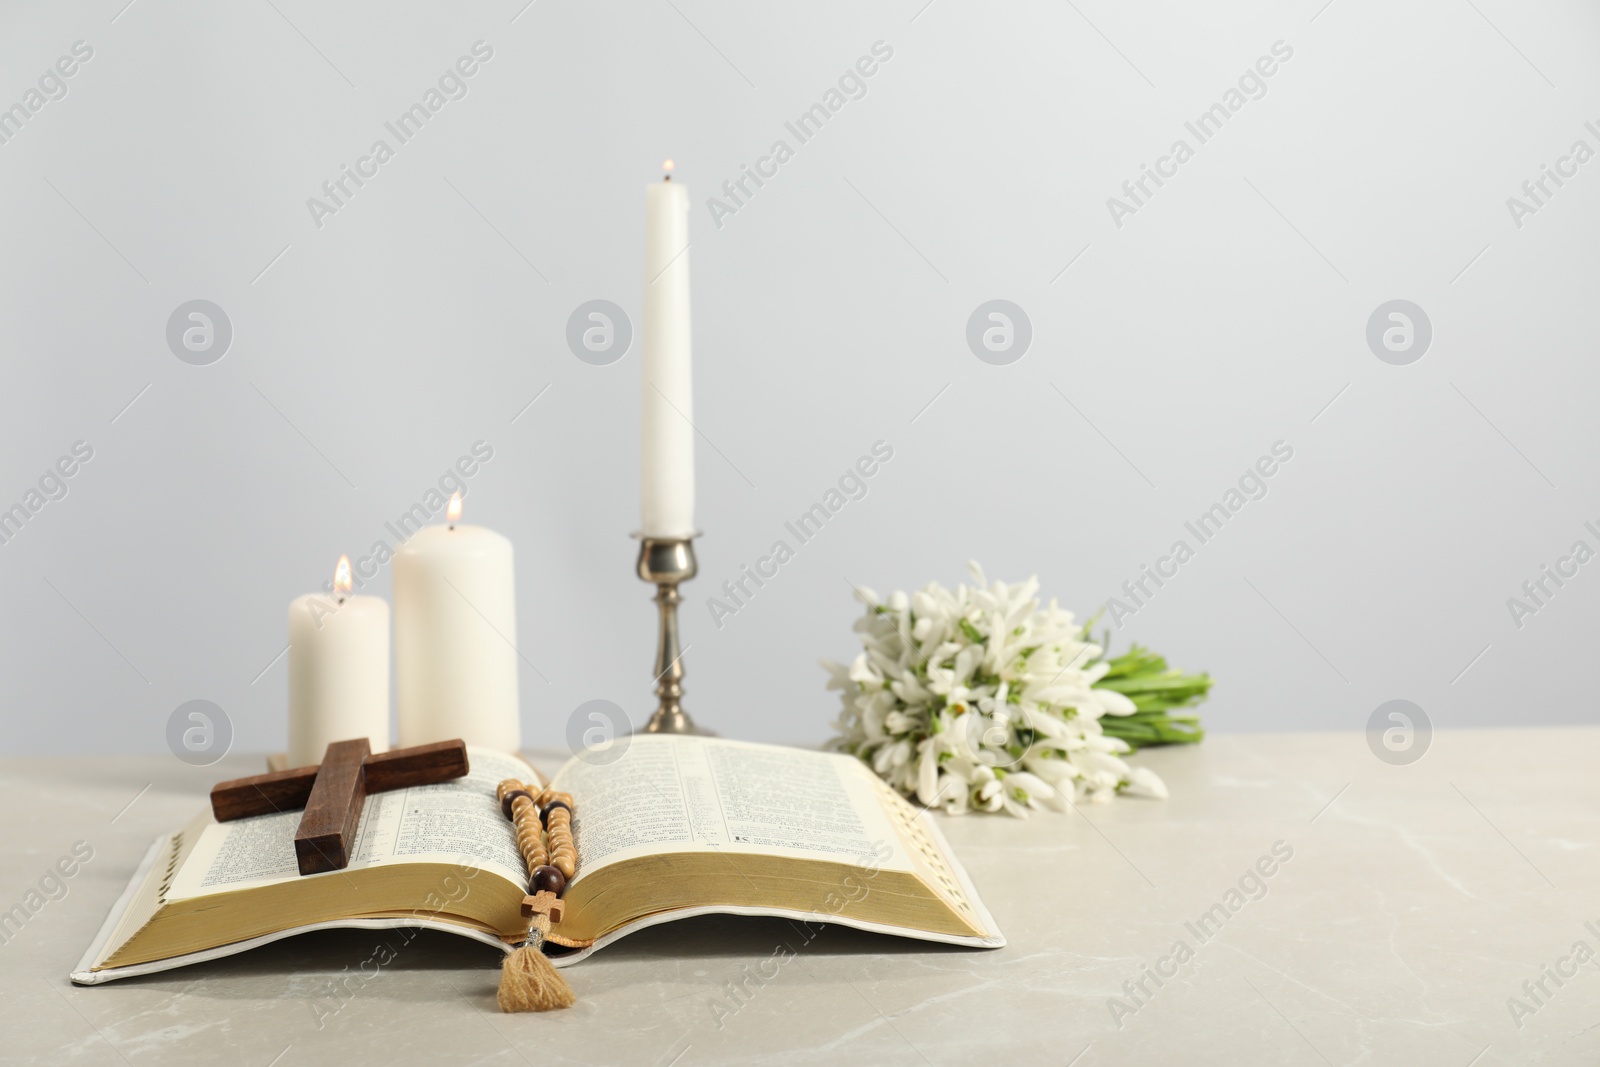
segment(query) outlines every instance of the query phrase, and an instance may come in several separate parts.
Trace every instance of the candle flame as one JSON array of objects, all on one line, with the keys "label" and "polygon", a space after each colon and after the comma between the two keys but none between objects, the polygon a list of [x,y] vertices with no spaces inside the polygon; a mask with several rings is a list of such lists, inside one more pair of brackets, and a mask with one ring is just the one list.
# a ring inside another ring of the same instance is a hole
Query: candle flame
[{"label": "candle flame", "polygon": [[353,588],[353,582],[351,564],[348,555],[341,555],[336,566],[334,581],[335,591],[341,594],[350,592]]},{"label": "candle flame", "polygon": [[460,519],[462,512],[462,494],[458,491],[452,494],[447,506],[447,520],[451,523],[455,523]]},{"label": "candle flame", "polygon": [[675,164],[673,160],[669,158],[664,161],[662,165],[663,172],[670,173],[675,169]]}]

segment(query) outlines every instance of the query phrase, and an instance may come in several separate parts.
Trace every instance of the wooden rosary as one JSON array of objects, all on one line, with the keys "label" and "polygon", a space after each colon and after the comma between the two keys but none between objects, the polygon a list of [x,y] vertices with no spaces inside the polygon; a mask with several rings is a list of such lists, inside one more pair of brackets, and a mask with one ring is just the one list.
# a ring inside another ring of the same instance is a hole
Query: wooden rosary
[{"label": "wooden rosary", "polygon": [[514,778],[500,781],[496,793],[503,812],[514,824],[518,848],[526,863],[529,879],[520,911],[531,920],[527,939],[505,961],[498,998],[502,1011],[540,1011],[570,1006],[577,999],[542,951],[552,922],[560,922],[563,909],[561,897],[577,870],[577,854],[571,824],[575,804],[571,795],[548,787],[539,790]]}]

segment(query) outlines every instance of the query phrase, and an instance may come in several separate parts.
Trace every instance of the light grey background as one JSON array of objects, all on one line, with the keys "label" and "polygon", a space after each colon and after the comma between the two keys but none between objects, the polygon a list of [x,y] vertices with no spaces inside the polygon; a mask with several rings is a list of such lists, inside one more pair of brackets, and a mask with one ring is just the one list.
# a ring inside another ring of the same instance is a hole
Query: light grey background
[{"label": "light grey background", "polygon": [[[1593,303],[1600,162],[1589,163],[1518,229],[1505,202],[1600,119],[1594,6],[1470,0],[1118,5],[1109,2],[745,5],[683,0],[597,5],[548,0],[469,5],[109,2],[0,6],[0,105],[10,106],[78,39],[95,55],[0,152],[1,504],[10,505],[81,438],[95,456],[0,554],[6,751],[162,751],[170,711],[200,697],[228,710],[240,750],[280,749],[285,739],[285,608],[321,584],[339,552],[362,553],[478,439],[495,450],[468,493],[468,516],[516,542],[525,734],[531,744],[561,744],[571,710],[596,697],[646,712],[654,621],[649,589],[633,576],[640,356],[593,367],[565,347],[568,314],[593,298],[640,308],[643,187],[670,155],[691,193],[701,577],[684,589],[689,707],[726,736],[818,742],[836,711],[816,660],[853,656],[851,582],[883,590],[962,580],[969,556],[1002,578],[1039,574],[1046,591],[1086,616],[1154,560],[1276,440],[1295,458],[1118,633],[1218,678],[1205,720],[1214,730],[1360,729],[1383,700],[1415,700],[1439,727],[1588,721],[1600,563],[1590,563],[1519,629],[1505,602],[1600,520],[1595,468]],[[704,603],[881,438],[895,457],[747,606],[715,629]],[[336,215],[315,226],[305,203],[481,39],[494,58]],[[1294,56],[1138,213],[1115,226],[1105,201],[1159,156],[1280,39]],[[217,302],[233,321],[232,350],[210,367],[180,363],[164,340],[168,315],[193,298]],[[1364,340],[1368,315],[1391,299],[1414,300],[1432,319],[1432,348],[1410,367],[1381,363]],[[1031,317],[1032,348],[1009,367],[980,363],[964,340],[970,312],[992,298],[1014,301]],[[804,146],[784,129],[880,39],[894,57]],[[737,214],[715,225],[704,200],[782,137],[797,153]]]}]

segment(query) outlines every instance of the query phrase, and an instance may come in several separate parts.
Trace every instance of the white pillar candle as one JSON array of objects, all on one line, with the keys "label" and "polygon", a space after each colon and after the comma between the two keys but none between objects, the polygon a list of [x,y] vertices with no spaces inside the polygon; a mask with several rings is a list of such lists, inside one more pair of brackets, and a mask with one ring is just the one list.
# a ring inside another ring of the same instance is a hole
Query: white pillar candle
[{"label": "white pillar candle", "polygon": [[374,753],[388,751],[390,735],[389,694],[390,609],[388,603],[377,597],[352,595],[349,558],[342,555],[336,570],[333,594],[307,594],[292,601],[288,611],[289,739],[287,758],[290,768],[320,764],[328,743],[366,737]]},{"label": "white pillar candle", "polygon": [[398,733],[401,747],[459,738],[469,744],[515,753],[521,745],[513,556],[511,541],[491,530],[459,523],[460,493],[450,499],[447,524],[423,527],[400,547],[394,558],[394,587]]},{"label": "white pillar candle", "polygon": [[694,534],[694,440],[692,397],[688,230],[689,199],[685,188],[670,180],[670,172],[664,181],[646,187],[645,284],[642,331],[643,369],[641,447],[642,534],[654,537],[685,537]]}]

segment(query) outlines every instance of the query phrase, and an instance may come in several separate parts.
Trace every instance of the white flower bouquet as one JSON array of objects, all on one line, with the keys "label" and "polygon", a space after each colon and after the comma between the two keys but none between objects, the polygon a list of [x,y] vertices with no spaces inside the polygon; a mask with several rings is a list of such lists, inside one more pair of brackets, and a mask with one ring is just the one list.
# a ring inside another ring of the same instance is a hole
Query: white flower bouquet
[{"label": "white flower bouquet", "polygon": [[1199,741],[1198,716],[1178,710],[1203,701],[1211,679],[1169,670],[1164,659],[1138,647],[1111,661],[1055,599],[1041,607],[1036,577],[1020,584],[988,583],[980,566],[968,564],[975,585],[949,590],[933,582],[911,596],[897,591],[884,601],[867,588],[856,591],[867,612],[854,626],[865,648],[850,666],[824,662],[833,675],[828,688],[841,690],[843,706],[831,747],[859,756],[901,794],[954,814],[1004,811],[1021,817],[1040,805],[1061,810],[1081,799],[1105,801],[1120,793],[1166,798],[1167,788],[1151,769],[1128,765],[1121,757],[1141,745]]}]

